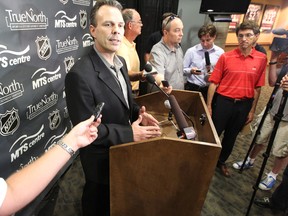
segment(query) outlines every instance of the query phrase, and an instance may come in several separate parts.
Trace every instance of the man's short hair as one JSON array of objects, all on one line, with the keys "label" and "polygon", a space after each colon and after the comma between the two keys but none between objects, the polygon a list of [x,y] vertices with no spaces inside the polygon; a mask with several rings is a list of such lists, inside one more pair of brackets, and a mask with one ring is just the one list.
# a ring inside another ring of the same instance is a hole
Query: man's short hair
[{"label": "man's short hair", "polygon": [[258,24],[253,21],[249,20],[242,22],[241,24],[236,27],[236,35],[238,35],[239,30],[252,30],[255,35],[260,33],[260,29]]},{"label": "man's short hair", "polygon": [[122,12],[122,14],[124,21],[126,27],[127,23],[132,21],[133,19],[133,15],[134,11],[136,11],[135,9],[127,8],[128,9],[124,9]]},{"label": "man's short hair", "polygon": [[170,30],[171,23],[175,18],[179,18],[180,19],[178,15],[177,14],[173,14],[173,13],[171,14],[164,19],[162,23],[162,31],[165,30]]},{"label": "man's short hair", "polygon": [[92,9],[91,8],[90,17],[90,24],[96,27],[97,26],[96,15],[98,11],[100,8],[101,7],[105,5],[109,6],[114,7],[120,10],[121,13],[123,7],[122,6],[118,1],[114,0],[99,0],[99,2],[98,0]]},{"label": "man's short hair", "polygon": [[209,34],[210,37],[212,37],[216,36],[217,32],[216,27],[214,25],[210,24],[206,25],[203,25],[198,31],[198,37],[199,39],[203,36],[207,34]]}]

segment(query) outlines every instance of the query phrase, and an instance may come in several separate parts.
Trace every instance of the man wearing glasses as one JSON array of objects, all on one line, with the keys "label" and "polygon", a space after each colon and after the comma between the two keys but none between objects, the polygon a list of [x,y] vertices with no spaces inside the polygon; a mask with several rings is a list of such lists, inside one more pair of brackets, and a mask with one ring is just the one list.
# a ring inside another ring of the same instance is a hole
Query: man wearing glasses
[{"label": "man wearing glasses", "polygon": [[[149,61],[158,73],[156,79],[160,86],[159,80],[167,80],[171,86],[175,89],[179,89],[183,90],[184,88],[185,77],[183,75],[183,53],[182,49],[180,45],[183,35],[183,24],[181,20],[178,15],[172,14],[164,19],[162,23],[162,27],[163,35],[162,39],[156,44],[152,48],[150,57]],[[148,86],[148,92],[150,90]]]},{"label": "man wearing glasses", "polygon": [[136,43],[133,41],[135,40],[137,36],[141,34],[142,26],[143,26],[140,15],[135,9],[123,9],[122,13],[125,24],[125,30],[124,35],[121,46],[120,47],[116,54],[122,56],[125,60],[127,65],[129,78],[130,79],[134,96],[138,96],[139,88],[139,80],[143,80],[144,79],[143,74],[144,73],[140,71],[140,62],[138,54],[136,50]]},{"label": "man wearing glasses", "polygon": [[[261,86],[265,85],[265,73],[267,61],[266,55],[253,49],[254,38],[258,28],[254,22],[246,21],[236,28],[236,33],[238,40],[238,48],[223,54],[219,59],[209,79],[210,83],[208,91],[207,106],[219,137],[224,130],[224,136],[222,140],[222,149],[219,157],[217,166],[225,177],[230,177],[229,171],[225,163],[231,153],[238,134],[244,125],[252,121],[254,116],[255,110],[261,90]],[[212,102],[213,97],[216,96],[215,92],[217,93],[217,97]]]}]

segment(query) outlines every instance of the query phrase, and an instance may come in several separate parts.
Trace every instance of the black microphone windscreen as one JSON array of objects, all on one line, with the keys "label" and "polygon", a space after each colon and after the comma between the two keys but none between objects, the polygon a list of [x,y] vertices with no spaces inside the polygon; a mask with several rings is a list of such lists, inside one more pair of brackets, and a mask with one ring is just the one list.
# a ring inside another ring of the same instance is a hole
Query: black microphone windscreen
[{"label": "black microphone windscreen", "polygon": [[280,35],[288,35],[288,31],[283,28],[278,28],[280,29],[273,29],[272,32],[273,34]]},{"label": "black microphone windscreen", "polygon": [[147,81],[148,82],[152,84],[155,84],[155,78],[152,76],[154,75],[148,74],[145,76]]},{"label": "black microphone windscreen", "polygon": [[205,51],[204,56],[205,54],[205,59],[206,65],[211,65],[209,53],[208,51]]},{"label": "black microphone windscreen", "polygon": [[147,72],[151,72],[152,71],[152,67],[151,64],[147,64],[144,66],[144,70]]},{"label": "black microphone windscreen", "polygon": [[181,131],[183,132],[185,127],[186,129],[188,126],[188,124],[186,120],[178,103],[174,95],[170,95],[169,100],[171,107],[172,113],[173,113],[177,123],[180,130]]}]

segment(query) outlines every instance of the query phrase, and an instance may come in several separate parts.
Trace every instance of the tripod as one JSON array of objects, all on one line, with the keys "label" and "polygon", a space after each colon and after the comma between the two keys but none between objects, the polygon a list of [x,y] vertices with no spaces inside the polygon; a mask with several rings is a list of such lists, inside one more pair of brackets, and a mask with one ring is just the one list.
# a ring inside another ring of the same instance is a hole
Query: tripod
[{"label": "tripod", "polygon": [[283,112],[287,101],[288,93],[287,91],[283,91],[283,95],[281,99],[280,106],[279,106],[277,114],[274,117],[274,121],[275,121],[271,134],[266,150],[263,154],[264,159],[263,160],[255,185],[253,187],[254,191],[251,198],[246,214],[246,216],[248,216],[253,202],[257,191],[258,190],[258,186],[261,181],[262,176],[268,159],[270,155],[270,152],[272,148],[273,144],[277,131],[279,125],[283,116]]},{"label": "tripod", "polygon": [[[277,113],[274,117],[275,122],[271,134],[266,151],[263,155],[264,159],[261,166],[255,185],[253,187],[254,191],[251,198],[246,214],[248,216],[258,188],[258,186],[261,181],[262,176],[268,159],[270,154],[276,134],[278,127],[283,116],[283,111],[285,107],[287,99],[287,92],[283,90],[283,95],[281,99],[280,105]],[[254,136],[248,151],[242,164],[240,170],[240,174],[243,170],[249,155],[253,148],[255,143],[256,143],[257,136],[259,135],[265,119],[270,109],[272,108],[273,102],[275,95],[279,88],[281,79],[284,77],[287,72],[287,65],[283,66],[277,78],[276,83],[271,95],[267,104],[260,122]]]},{"label": "tripod", "polygon": [[269,99],[265,109],[262,117],[259,124],[254,136],[247,153],[246,155],[239,171],[241,173],[243,170],[249,155],[253,148],[255,143],[256,143],[257,136],[259,135],[265,119],[270,109],[272,108],[273,102],[275,95],[279,88],[281,80],[286,74],[287,72],[287,65],[286,65],[284,66],[283,66],[278,76],[276,81],[275,86]]}]

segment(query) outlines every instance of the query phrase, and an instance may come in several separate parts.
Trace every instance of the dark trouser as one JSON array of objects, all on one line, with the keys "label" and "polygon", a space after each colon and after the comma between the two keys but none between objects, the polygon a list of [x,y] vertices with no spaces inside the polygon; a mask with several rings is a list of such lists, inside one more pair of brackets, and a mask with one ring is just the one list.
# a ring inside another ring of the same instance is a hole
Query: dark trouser
[{"label": "dark trouser", "polygon": [[219,137],[224,130],[224,136],[222,140],[222,148],[221,153],[219,157],[218,163],[223,165],[230,155],[233,149],[236,138],[239,133],[245,124],[248,115],[253,103],[253,99],[242,100],[240,101],[235,101],[231,99],[218,94],[212,109],[212,119]]},{"label": "dark trouser", "polygon": [[192,83],[188,82],[185,85],[185,90],[194,91],[196,91],[201,92],[205,100],[205,103],[207,99],[208,87],[209,86],[206,86],[202,87]]},{"label": "dark trouser", "polygon": [[278,186],[272,195],[271,201],[273,206],[279,210],[284,210],[288,209],[288,166],[287,166],[284,172],[282,181],[280,185]]},{"label": "dark trouser", "polygon": [[109,185],[105,184],[101,184],[93,182],[86,182],[83,190],[82,201],[82,210],[83,216],[109,216],[110,214],[110,204],[109,189]]}]

